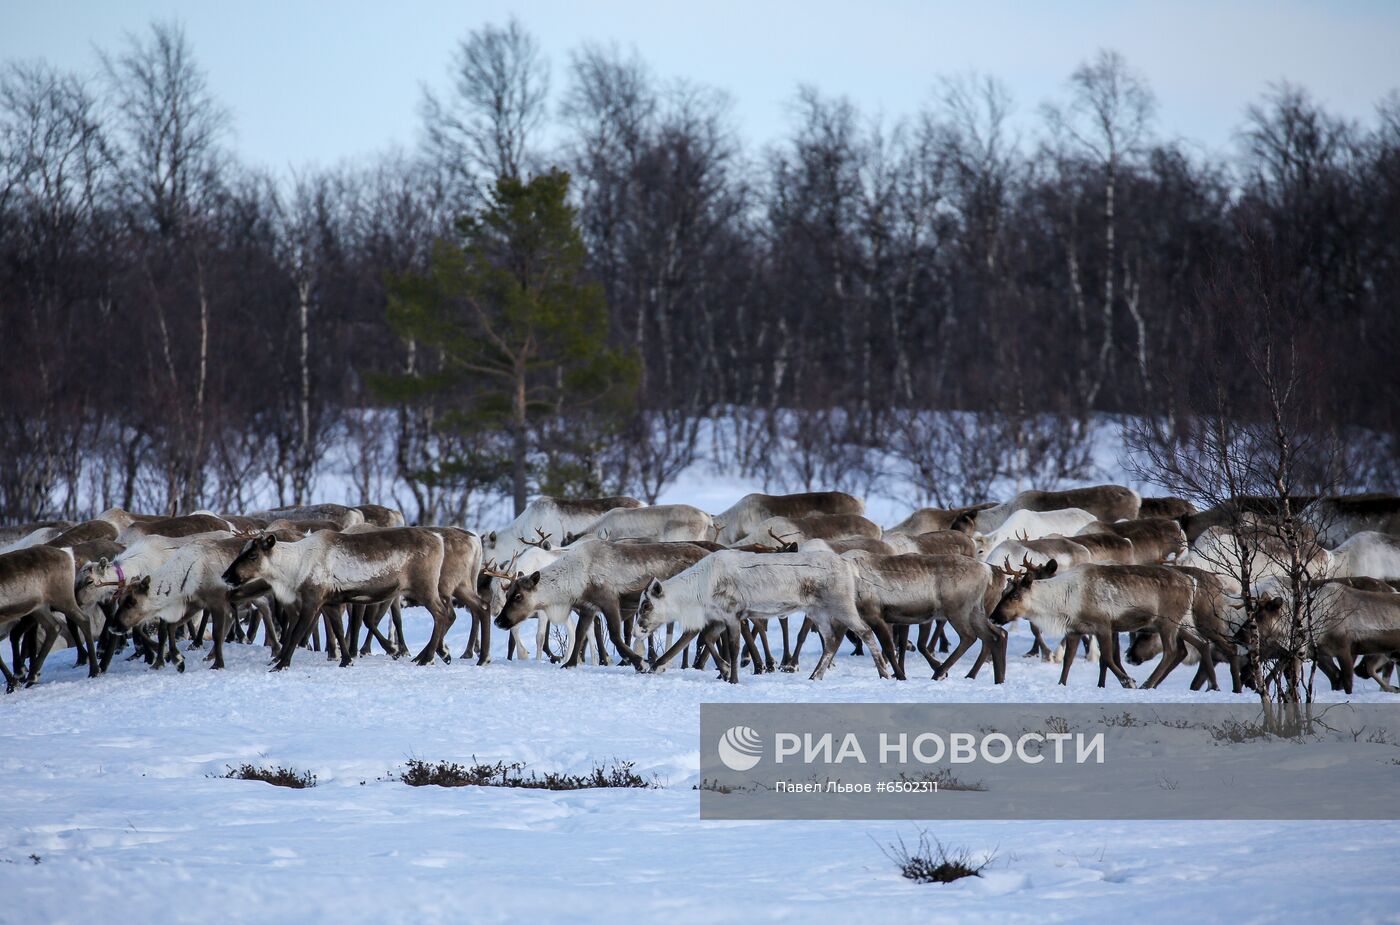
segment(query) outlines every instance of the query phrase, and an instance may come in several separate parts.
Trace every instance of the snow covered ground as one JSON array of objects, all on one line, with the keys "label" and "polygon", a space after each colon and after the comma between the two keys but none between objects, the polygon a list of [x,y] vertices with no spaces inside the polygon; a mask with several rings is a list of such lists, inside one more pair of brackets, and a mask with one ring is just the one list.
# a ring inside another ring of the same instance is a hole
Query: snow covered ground
[{"label": "snow covered ground", "polygon": [[[710,671],[641,676],[624,667],[564,669],[538,662],[418,667],[377,654],[341,670],[316,653],[300,652],[290,671],[269,675],[261,648],[229,646],[229,670],[216,673],[193,657],[185,674],[122,661],[95,683],[71,667],[71,653],[56,654],[41,686],[0,699],[0,922],[140,921],[387,922],[664,920],[668,922],[803,921],[1057,922],[1062,921],[1395,921],[1400,914],[1400,883],[1394,874],[1400,823],[703,822],[698,819],[698,705],[705,701],[1121,701],[1136,704],[1231,696],[1187,692],[1188,671],[1177,672],[1162,691],[1098,690],[1091,665],[1076,669],[1068,690],[1055,686],[1058,667],[1013,657],[1006,686],[968,680],[880,682],[867,659],[843,653],[825,682],[811,683],[802,675],[744,676],[737,688],[718,682]],[[391,778],[408,758],[526,761],[533,769],[585,771],[599,761],[626,760],[664,785],[660,789],[561,791],[410,787]],[[899,836],[916,841],[921,826],[946,843],[996,856],[984,875],[945,886],[903,880],[881,849]],[[242,762],[289,766],[318,775],[315,789],[291,790],[217,776]],[[426,639],[428,619],[410,610],[410,641]],[[460,627],[448,638],[455,653],[466,641]],[[1129,669],[1142,680],[1151,665]]]},{"label": "snow covered ground", "polygon": [[[1162,691],[1098,690],[1093,665],[1079,664],[1067,689],[1056,686],[1058,667],[1013,657],[1006,686],[958,678],[937,684],[917,670],[905,684],[878,681],[868,659],[844,653],[823,683],[798,675],[745,676],[735,689],[706,670],[640,676],[627,669],[506,662],[504,633],[496,633],[493,665],[416,666],[375,654],[342,671],[316,653],[300,652],[289,672],[268,674],[262,648],[228,646],[228,670],[214,673],[194,655],[185,674],[118,660],[107,677],[90,682],[65,651],[53,654],[39,687],[0,698],[0,922],[325,922],[656,921],[1026,922],[1099,921],[1400,921],[1400,881],[1394,874],[1400,823],[1116,822],[702,822],[698,817],[699,703],[722,701],[1161,702],[1232,697],[1187,692],[1190,669],[1179,669]],[[525,761],[532,769],[584,772],[600,762],[628,761],[663,784],[659,789],[561,792],[491,788],[412,788],[393,779],[406,760]],[[914,843],[922,827],[945,843],[995,858],[982,876],[945,886],[905,881],[882,850],[898,837]],[[700,463],[662,497],[718,512],[758,485]],[[318,787],[296,791],[218,776],[243,763],[288,766],[317,775]],[[1114,440],[1096,441],[1097,480],[1126,481]],[[894,523],[908,512],[890,497],[871,496],[868,513],[880,523]],[[407,629],[414,649],[427,638],[428,618],[410,610]],[[448,641],[456,654],[466,643],[461,620]],[[1029,637],[1016,637],[1012,653],[1028,648]],[[1142,681],[1151,665],[1128,668]]]}]

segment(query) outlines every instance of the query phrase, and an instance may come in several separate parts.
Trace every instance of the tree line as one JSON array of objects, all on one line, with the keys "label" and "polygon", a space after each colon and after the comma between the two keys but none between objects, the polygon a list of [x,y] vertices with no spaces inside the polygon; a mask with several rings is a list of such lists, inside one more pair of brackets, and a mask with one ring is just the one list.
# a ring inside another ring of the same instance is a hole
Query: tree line
[{"label": "tree line", "polygon": [[[638,54],[590,44],[553,63],[518,21],[474,29],[457,46],[444,88],[423,91],[420,136],[410,147],[329,168],[273,173],[238,160],[230,144],[231,119],[178,24],[156,23],[100,56],[93,74],[70,73],[40,62],[6,62],[0,91],[0,518],[72,517],[111,505],[143,510],[246,509],[259,499],[291,504],[334,495],[397,500],[413,520],[474,522],[480,509],[528,490],[656,494],[697,458],[708,456],[781,488],[872,488],[895,463],[922,503],[977,501],[999,478],[1049,483],[1087,471],[1093,421],[1126,414],[1187,433],[1204,395],[1230,395],[1232,415],[1267,415],[1269,382],[1251,374],[1251,338],[1284,316],[1313,426],[1366,449],[1346,469],[1355,484],[1394,486],[1400,411],[1393,360],[1400,329],[1400,94],[1390,93],[1363,124],[1338,117],[1301,87],[1275,84],[1243,110],[1234,151],[1218,156],[1163,131],[1149,83],[1114,51],[1092,54],[1029,120],[994,76],[931,77],[928,103],[916,113],[881,120],[807,86],[795,91],[787,135],[762,150],[738,136],[725,94],[690,81],[662,79]],[[475,252],[500,271],[510,257],[481,236],[512,180],[521,205],[549,213],[571,280],[565,318],[541,300],[531,311],[554,346],[531,356],[529,414],[512,414],[501,374],[509,348],[464,362],[422,311],[424,287]]]}]

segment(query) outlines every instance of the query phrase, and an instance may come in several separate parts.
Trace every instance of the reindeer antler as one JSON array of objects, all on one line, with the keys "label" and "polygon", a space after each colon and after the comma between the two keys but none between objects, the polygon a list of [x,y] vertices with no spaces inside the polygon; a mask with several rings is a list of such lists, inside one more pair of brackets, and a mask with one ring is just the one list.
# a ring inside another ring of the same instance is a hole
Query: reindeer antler
[{"label": "reindeer antler", "polygon": [[785,548],[797,545],[789,542],[788,537],[799,535],[797,532],[780,535],[776,534],[771,526],[767,529],[770,537],[779,543],[780,547]]},{"label": "reindeer antler", "polygon": [[507,585],[514,581],[517,576],[515,566],[522,551],[517,551],[513,556],[503,571],[493,567],[495,563],[494,559],[487,562],[481,569],[481,574],[491,578],[497,578]]},{"label": "reindeer antler", "polygon": [[1028,542],[1030,538],[1028,536],[1026,529],[1023,528],[1017,532],[1016,537],[1017,540],[1023,543]]},{"label": "reindeer antler", "polygon": [[544,532],[541,528],[537,527],[536,532],[538,538],[533,540],[528,540],[519,535],[518,540],[525,545],[532,546],[543,549],[550,549],[549,545],[552,534]]}]

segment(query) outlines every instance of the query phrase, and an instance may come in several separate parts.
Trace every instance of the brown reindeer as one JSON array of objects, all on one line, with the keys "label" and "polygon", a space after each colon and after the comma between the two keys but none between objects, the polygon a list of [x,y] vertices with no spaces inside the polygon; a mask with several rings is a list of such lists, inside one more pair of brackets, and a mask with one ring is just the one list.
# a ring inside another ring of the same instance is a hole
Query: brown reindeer
[{"label": "brown reindeer", "polygon": [[288,667],[296,647],[308,633],[322,607],[331,604],[376,604],[402,595],[427,608],[435,621],[431,639],[414,660],[421,665],[433,663],[453,618],[449,599],[453,588],[440,586],[443,577],[444,541],[437,533],[419,528],[395,528],[362,533],[319,532],[293,543],[278,542],[274,534],[265,534],[248,541],[222,577],[235,591],[255,582],[265,582],[274,597],[283,607],[296,607],[298,624],[284,636],[274,671]]},{"label": "brown reindeer", "polygon": [[[37,612],[45,613],[46,636],[24,679],[25,686],[30,687],[38,682],[43,663],[61,632],[50,614],[55,612],[81,626],[89,625],[74,597],[75,560],[72,550],[39,545],[0,555],[0,631],[6,631],[22,618]],[[7,694],[15,689],[20,680],[0,658],[0,672],[4,676]],[[96,675],[96,664],[90,666],[90,675]]]},{"label": "brown reindeer", "polygon": [[1144,686],[1155,687],[1183,658],[1176,641],[1182,637],[1208,660],[1205,642],[1191,629],[1190,620],[1195,582],[1184,572],[1163,566],[1084,565],[1057,574],[1057,565],[1053,560],[1039,573],[1026,573],[1012,579],[992,615],[992,622],[1003,625],[1016,619],[1033,616],[1043,629],[1064,633],[1067,644],[1059,683],[1065,686],[1081,636],[1092,635],[1099,642],[1101,667],[1113,673],[1124,687],[1137,686],[1121,664],[1116,633],[1154,627],[1163,640],[1165,655]]}]

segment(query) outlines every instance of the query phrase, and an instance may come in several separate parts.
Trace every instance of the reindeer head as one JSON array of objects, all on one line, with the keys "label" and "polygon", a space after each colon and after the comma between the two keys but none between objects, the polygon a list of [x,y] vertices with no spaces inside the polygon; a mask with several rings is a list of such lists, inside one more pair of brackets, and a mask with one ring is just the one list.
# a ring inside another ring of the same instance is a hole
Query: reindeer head
[{"label": "reindeer head", "polygon": [[147,575],[139,580],[129,583],[118,597],[113,618],[117,626],[123,631],[128,631],[139,625],[151,616],[151,605],[150,596],[151,576]]},{"label": "reindeer head", "polygon": [[536,591],[541,578],[541,572],[537,570],[526,576],[522,576],[512,579],[507,575],[501,576],[510,582],[505,598],[505,602],[494,622],[497,627],[508,630],[513,628],[526,620],[539,609],[536,603]]},{"label": "reindeer head", "polygon": [[1162,648],[1160,635],[1154,630],[1137,630],[1131,636],[1131,641],[1125,655],[1126,660],[1132,665],[1141,665],[1154,658],[1162,652]]},{"label": "reindeer head", "polygon": [[953,518],[949,525],[948,529],[970,535],[975,534],[976,516],[974,511],[964,511]]},{"label": "reindeer head", "polygon": [[1058,565],[1056,560],[1050,559],[1042,566],[1032,566],[1027,557],[1023,557],[1022,569],[1018,570],[1011,568],[1008,560],[1005,567],[1009,574],[1009,580],[999,602],[989,617],[992,623],[1004,625],[1029,614],[1031,605],[1031,589],[1036,581],[1053,576],[1057,572]]},{"label": "reindeer head", "polygon": [[247,541],[235,559],[222,574],[222,580],[231,587],[235,588],[260,578],[266,578],[269,570],[271,554],[278,540],[274,533],[263,533]]},{"label": "reindeer head", "polygon": [[644,635],[671,621],[671,617],[666,614],[669,609],[669,602],[665,594],[663,583],[654,577],[641,597],[637,610],[638,628]]},{"label": "reindeer head", "polygon": [[[1252,651],[1257,651],[1262,639],[1269,638],[1280,632],[1280,624],[1284,616],[1284,597],[1271,595],[1265,592],[1255,599],[1246,618],[1234,635],[1234,642]],[[1243,609],[1241,605],[1230,605],[1236,609]]]},{"label": "reindeer head", "polygon": [[78,569],[75,578],[75,600],[81,606],[85,607],[96,602],[103,597],[108,589],[114,589],[118,593],[124,589],[125,583],[117,568],[104,557],[85,564]]}]

